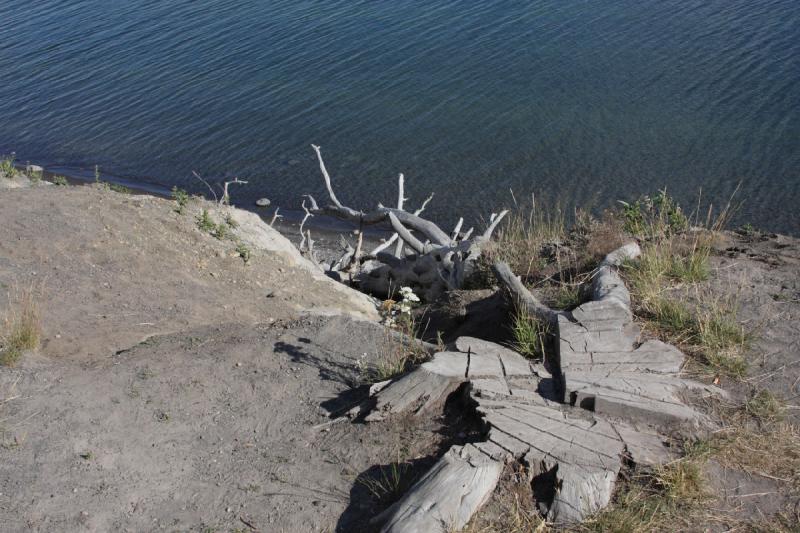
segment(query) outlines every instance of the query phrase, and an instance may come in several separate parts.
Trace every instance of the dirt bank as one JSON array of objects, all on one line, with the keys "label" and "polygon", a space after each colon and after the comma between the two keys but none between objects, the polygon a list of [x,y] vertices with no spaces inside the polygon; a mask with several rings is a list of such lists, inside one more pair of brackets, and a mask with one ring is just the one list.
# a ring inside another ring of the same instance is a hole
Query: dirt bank
[{"label": "dirt bank", "polygon": [[[376,317],[373,301],[322,276],[286,240],[248,212],[232,212],[231,234],[220,240],[197,227],[203,207],[223,223],[213,206],[192,201],[180,215],[174,202],[153,197],[121,194],[102,187],[41,187],[0,190],[0,258],[1,310],[6,311],[19,291],[32,287],[41,305],[42,344],[38,353],[25,353],[15,367],[0,367],[0,522],[4,531],[202,531],[249,529],[249,523],[263,531],[317,531],[343,527],[374,512],[368,496],[356,507],[349,501],[357,476],[376,465],[390,463],[399,446],[422,458],[434,452],[442,438],[439,425],[388,428],[345,424],[324,427],[329,412],[348,406],[350,387],[358,381],[360,369],[376,359],[387,341],[383,328],[368,320]],[[240,246],[250,251],[246,262]]]}]

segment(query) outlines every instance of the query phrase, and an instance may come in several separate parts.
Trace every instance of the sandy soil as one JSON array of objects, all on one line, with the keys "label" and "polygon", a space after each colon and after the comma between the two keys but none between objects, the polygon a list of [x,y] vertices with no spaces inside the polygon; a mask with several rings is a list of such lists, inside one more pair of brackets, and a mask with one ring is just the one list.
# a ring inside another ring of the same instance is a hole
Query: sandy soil
[{"label": "sandy soil", "polygon": [[365,297],[336,284],[300,265],[301,258],[284,238],[286,253],[260,252],[253,247],[253,258],[246,264],[238,255],[234,241],[217,239],[198,230],[195,218],[200,209],[197,201],[182,215],[175,212],[171,201],[144,195],[125,195],[95,187],[50,187],[0,191],[0,227],[4,228],[0,246],[0,281],[6,289],[37,287],[45,302],[43,355],[80,359],[104,357],[153,335],[184,330],[198,325],[231,322],[257,323],[271,319],[292,318],[302,313],[349,312],[365,316],[371,309]]},{"label": "sandy soil", "polygon": [[797,408],[800,391],[800,240],[787,236],[754,232],[750,234],[728,232],[716,245],[718,254],[712,257],[713,275],[708,285],[719,295],[729,295],[738,300],[737,319],[753,334],[754,342],[747,356],[749,366],[747,378],[743,385],[728,384],[743,396],[755,388],[766,389],[795,406],[786,413],[796,423],[800,423],[800,412]]},{"label": "sandy soil", "polygon": [[383,328],[362,318],[375,315],[370,300],[310,270],[284,238],[265,231],[244,214],[239,231],[271,247],[272,251],[255,249],[247,265],[235,251],[234,241],[216,239],[196,228],[197,204],[183,215],[174,212],[174,202],[152,197],[120,194],[98,187],[47,187],[0,191],[0,284],[0,310],[4,310],[20,289],[35,287],[42,303],[43,338],[40,353],[27,353],[15,367],[0,367],[0,522],[2,531],[305,531],[360,530],[382,505],[358,479],[384,465],[407,459],[422,469],[446,439],[443,421],[373,426],[346,423],[318,426],[363,397],[364,389],[351,390],[364,366],[375,360],[388,342]]},{"label": "sandy soil", "polygon": [[[262,531],[360,531],[378,504],[356,479],[377,466],[394,462],[400,455],[421,460],[435,453],[442,440],[440,423],[404,425],[370,425],[343,423],[326,426],[330,412],[350,406],[349,387],[357,377],[357,361],[371,358],[383,338],[379,329],[368,323],[321,317],[256,326],[234,325],[208,326],[152,338],[127,350],[82,364],[62,359],[28,356],[18,368],[2,370],[4,396],[18,397],[4,406],[5,445],[0,450],[0,517],[4,531],[220,531],[249,530],[248,523]],[[360,496],[351,504],[351,490]]]}]

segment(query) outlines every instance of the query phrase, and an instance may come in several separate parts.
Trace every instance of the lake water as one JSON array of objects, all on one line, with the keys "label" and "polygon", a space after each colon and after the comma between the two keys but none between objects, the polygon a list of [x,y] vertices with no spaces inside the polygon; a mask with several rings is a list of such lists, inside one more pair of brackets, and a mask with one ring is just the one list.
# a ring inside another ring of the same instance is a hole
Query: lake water
[{"label": "lake water", "polygon": [[281,205],[298,207],[301,193],[322,194],[322,184],[310,143],[321,144],[340,198],[356,207],[395,202],[396,173],[404,171],[411,208],[435,191],[430,214],[449,223],[458,212],[476,216],[510,203],[510,188],[518,198],[536,192],[543,200],[598,207],[664,187],[689,205],[702,189],[703,201],[724,202],[740,181],[743,206],[737,221],[777,231],[800,233],[800,4],[798,0],[617,0],[444,1],[160,0],[0,0],[0,153],[15,151],[19,157],[75,174],[98,163],[103,170],[130,181],[202,190],[191,170],[212,180],[235,175],[251,183],[233,194],[242,204],[264,195]]}]

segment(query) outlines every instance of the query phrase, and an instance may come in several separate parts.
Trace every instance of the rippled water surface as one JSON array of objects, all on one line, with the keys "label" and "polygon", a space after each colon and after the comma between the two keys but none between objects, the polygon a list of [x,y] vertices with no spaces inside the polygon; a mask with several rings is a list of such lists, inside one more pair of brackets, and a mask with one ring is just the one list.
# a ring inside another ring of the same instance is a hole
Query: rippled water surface
[{"label": "rippled water surface", "polygon": [[0,0],[0,152],[16,151],[19,157],[75,171],[96,164],[118,176],[170,186],[175,184],[200,190],[190,171],[212,178],[237,175],[251,182],[236,193],[241,201],[264,195],[283,205],[297,205],[300,193],[320,193],[321,182],[309,143],[322,144],[340,196],[354,206],[394,201],[395,173],[405,172],[410,206],[435,191],[432,213],[449,221],[456,212],[483,213],[510,202],[510,187],[518,197],[533,192],[571,204],[609,205],[615,200],[666,186],[687,204],[702,195],[718,204],[742,181],[740,222],[800,234],[800,3],[796,0],[637,0],[425,1],[181,0]]}]

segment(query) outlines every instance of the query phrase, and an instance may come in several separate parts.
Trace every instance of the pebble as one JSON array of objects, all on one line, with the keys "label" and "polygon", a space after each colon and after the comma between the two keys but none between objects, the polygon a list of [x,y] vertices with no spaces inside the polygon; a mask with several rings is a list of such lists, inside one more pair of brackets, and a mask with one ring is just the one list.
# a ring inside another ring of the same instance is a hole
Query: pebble
[{"label": "pebble", "polygon": [[271,201],[267,198],[261,198],[257,200],[256,200],[255,204],[260,207],[268,207],[271,203]]}]

